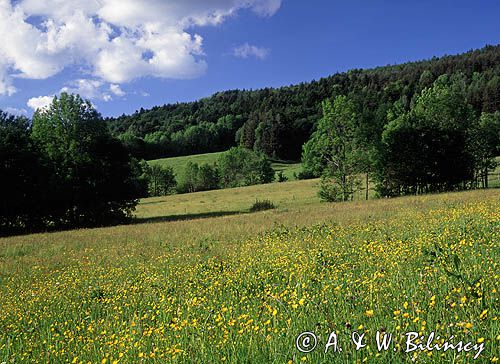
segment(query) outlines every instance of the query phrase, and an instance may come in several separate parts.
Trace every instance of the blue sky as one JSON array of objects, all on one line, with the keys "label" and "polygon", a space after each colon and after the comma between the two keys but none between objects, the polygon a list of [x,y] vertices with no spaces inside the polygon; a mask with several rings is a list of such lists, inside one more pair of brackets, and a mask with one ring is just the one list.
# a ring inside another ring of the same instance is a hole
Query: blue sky
[{"label": "blue sky", "polygon": [[308,81],[353,68],[366,68],[459,53],[488,44],[500,44],[500,2],[495,0],[351,1],[319,0],[99,0],[95,8],[88,6],[89,1],[66,0],[67,7],[61,7],[61,0],[0,0],[0,39],[4,40],[0,48],[0,109],[31,115],[34,107],[41,106],[53,95],[63,90],[81,93],[92,101],[103,115],[112,116],[158,105],[198,99],[226,89],[253,89],[269,86],[274,87]]}]

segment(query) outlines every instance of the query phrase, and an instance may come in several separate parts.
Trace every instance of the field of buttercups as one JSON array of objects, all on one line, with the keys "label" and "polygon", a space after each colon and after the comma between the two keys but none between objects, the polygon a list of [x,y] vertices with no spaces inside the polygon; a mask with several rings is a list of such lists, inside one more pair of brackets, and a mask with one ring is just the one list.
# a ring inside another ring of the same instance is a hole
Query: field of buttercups
[{"label": "field of buttercups", "polygon": [[[500,279],[500,204],[496,198],[484,201],[451,201],[429,209],[414,210],[396,206],[397,211],[387,218],[367,217],[357,220],[296,228],[282,226],[236,243],[219,243],[213,239],[199,240],[192,244],[159,246],[158,251],[146,256],[126,249],[112,259],[95,259],[106,255],[107,245],[64,253],[65,264],[59,268],[45,269],[43,262],[18,275],[4,275],[0,282],[0,362],[9,363],[37,362],[42,363],[353,363],[486,363],[500,361],[499,285]],[[424,337],[435,331],[442,338],[433,342],[438,345],[453,335],[452,340],[483,344],[484,349],[475,361],[473,352],[415,350],[406,354],[405,340],[407,332],[417,332]],[[297,335],[307,331],[315,333],[319,346],[309,354],[296,348]],[[393,343],[389,350],[378,351],[375,342],[376,331],[393,335]],[[337,334],[343,352],[324,351],[330,333]],[[365,335],[366,347],[356,351],[351,339],[353,331]]]}]

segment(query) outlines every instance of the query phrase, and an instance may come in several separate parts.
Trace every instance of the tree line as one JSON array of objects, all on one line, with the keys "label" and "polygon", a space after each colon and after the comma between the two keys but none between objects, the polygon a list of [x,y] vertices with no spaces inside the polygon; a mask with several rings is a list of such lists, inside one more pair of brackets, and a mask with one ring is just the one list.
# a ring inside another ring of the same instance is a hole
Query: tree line
[{"label": "tree line", "polygon": [[305,174],[322,178],[320,196],[326,201],[346,201],[351,199],[356,191],[360,190],[363,183],[362,175],[366,175],[366,192],[370,179],[376,183],[376,190],[379,196],[394,196],[458,190],[488,186],[488,170],[496,166],[495,156],[500,155],[500,111],[476,113],[467,99],[466,77],[460,73],[452,76],[442,75],[429,87],[425,88],[411,100],[409,108],[405,108],[403,100],[398,100],[386,111],[387,122],[378,129],[368,124],[363,124],[362,107],[355,100],[344,95],[339,95],[326,100],[322,104],[323,116],[311,138],[304,146],[302,159]]},{"label": "tree line", "polygon": [[[0,202],[0,234],[41,230],[105,225],[129,221],[140,196],[190,192],[271,182],[275,177],[268,157],[286,160],[302,160],[304,168],[300,178],[321,177],[321,198],[332,201],[349,200],[362,185],[375,182],[378,196],[392,196],[482,187],[488,187],[488,170],[495,166],[495,156],[500,155],[500,46],[489,47],[466,54],[368,70],[355,70],[297,86],[251,91],[227,91],[197,102],[163,106],[114,119],[103,119],[90,103],[75,95],[61,94],[49,107],[36,111],[32,120],[0,112],[0,174],[3,186]],[[173,171],[147,163],[142,159],[228,150],[214,165],[190,163],[179,177]]]},{"label": "tree line", "polygon": [[476,115],[498,111],[500,104],[500,46],[496,45],[458,55],[367,70],[357,69],[333,75],[313,82],[279,88],[266,88],[259,90],[233,90],[222,92],[195,102],[164,105],[147,110],[141,109],[133,114],[107,119],[110,129],[115,136],[120,138],[132,154],[139,158],[152,159],[183,155],[223,151],[238,145],[263,153],[272,158],[284,160],[300,160],[303,146],[315,131],[322,116],[322,101],[343,94],[360,106],[360,122],[368,132],[373,132],[373,143],[377,139],[383,128],[388,122],[387,113],[397,101],[405,111],[409,111],[412,103],[424,88],[428,88],[442,75],[461,75],[465,84],[464,96]]},{"label": "tree line", "polygon": [[78,96],[63,93],[59,98],[55,98],[49,108],[37,110],[31,121],[23,117],[15,117],[0,111],[0,175],[2,179],[2,192],[0,202],[0,234],[78,227],[83,227],[122,223],[128,220],[137,203],[139,192],[137,181],[132,171],[131,159],[129,153],[120,141],[111,135],[103,119],[88,101],[84,101]]},{"label": "tree line", "polygon": [[179,176],[176,176],[172,168],[168,166],[164,167],[157,164],[150,164],[143,160],[139,162],[140,172],[140,180],[144,182],[142,192],[143,196],[160,196],[178,193],[189,193],[212,190],[238,187],[269,183],[273,182],[275,178],[275,172],[269,160],[264,154],[240,147],[234,147],[222,154],[214,164],[188,162]]}]

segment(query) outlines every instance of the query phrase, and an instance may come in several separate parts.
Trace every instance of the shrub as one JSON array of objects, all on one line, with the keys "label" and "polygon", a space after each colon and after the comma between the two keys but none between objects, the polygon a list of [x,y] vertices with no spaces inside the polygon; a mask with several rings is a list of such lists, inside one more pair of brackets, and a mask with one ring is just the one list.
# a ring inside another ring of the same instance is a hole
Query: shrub
[{"label": "shrub", "polygon": [[220,168],[221,182],[223,187],[227,188],[260,184],[269,183],[274,180],[275,174],[270,162],[264,155],[242,147],[236,147],[223,154],[220,158],[218,163]]},{"label": "shrub", "polygon": [[288,181],[288,177],[282,172],[284,171],[279,171],[277,174],[277,179],[279,183],[280,181],[280,183]]},{"label": "shrub", "polygon": [[259,200],[257,199],[254,203],[250,209],[250,212],[255,212],[269,210],[274,209],[277,207],[269,200]]},{"label": "shrub", "polygon": [[175,188],[177,184],[174,173],[173,168],[169,166],[165,167],[161,167],[160,165],[155,164],[151,166],[146,168],[145,173],[145,177],[148,183],[149,196],[155,197],[158,196],[163,196],[175,193]]},{"label": "shrub", "polygon": [[203,191],[214,190],[220,188],[220,179],[219,168],[215,163],[214,165],[204,164],[199,165],[196,163],[188,162],[185,169],[177,189],[178,193],[189,193]]},{"label": "shrub", "polygon": [[333,178],[326,174],[321,178],[320,190],[318,193],[318,195],[322,201],[329,202],[338,202],[352,200],[355,192],[360,189],[360,180],[355,176],[347,176],[344,183],[344,188],[335,177]]},{"label": "shrub", "polygon": [[312,172],[305,170],[304,170],[298,173],[294,172],[294,175],[295,179],[300,180],[305,180],[317,178],[319,176],[314,175]]},{"label": "shrub", "polygon": [[340,186],[330,179],[326,177],[322,177],[321,181],[320,188],[318,195],[322,201],[329,202],[337,202],[342,200],[342,195]]}]

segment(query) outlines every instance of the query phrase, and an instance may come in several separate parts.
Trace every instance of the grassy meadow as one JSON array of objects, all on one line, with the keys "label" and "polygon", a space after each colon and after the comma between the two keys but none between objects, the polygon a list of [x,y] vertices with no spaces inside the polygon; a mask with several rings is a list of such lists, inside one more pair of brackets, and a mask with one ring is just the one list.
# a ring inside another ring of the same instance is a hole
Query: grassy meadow
[{"label": "grassy meadow", "polygon": [[[168,166],[173,168],[175,174],[179,176],[183,174],[186,164],[189,162],[201,164],[214,164],[224,152],[219,152],[215,153],[210,153],[168,158],[160,159],[149,161],[150,164],[157,164],[164,167]],[[295,179],[294,173],[298,174],[303,169],[300,163],[280,161],[271,161],[273,169],[277,172],[282,172],[290,181]]]},{"label": "grassy meadow", "polygon": [[[316,197],[317,181],[312,180],[149,199],[140,202],[137,224],[122,226],[22,236],[0,239],[0,362],[11,363],[37,362],[44,363],[288,363],[365,362],[392,363],[495,362],[499,357],[499,310],[500,252],[499,245],[500,191],[488,190],[332,204],[320,203]],[[416,331],[425,335],[435,330],[443,339],[452,335],[485,347],[477,361],[472,359],[474,352],[465,354],[417,351],[405,355],[403,332]],[[313,331],[320,341],[315,351],[306,355],[296,349],[295,338],[304,331]],[[394,350],[377,352],[373,338],[378,329],[394,335]],[[278,205],[278,209],[252,214],[246,213],[255,197],[268,197]],[[367,334],[368,346],[356,352],[349,340],[351,330]],[[337,332],[343,353],[323,352],[329,332]]]},{"label": "grassy meadow", "polygon": [[490,170],[488,180],[489,187],[493,188],[497,188],[500,187],[500,157],[496,157],[496,162],[497,164],[495,169],[494,170]]}]

